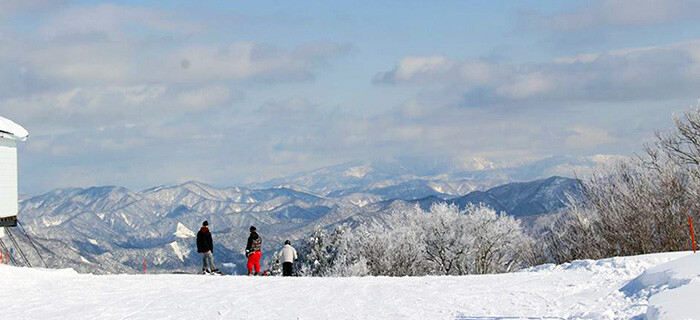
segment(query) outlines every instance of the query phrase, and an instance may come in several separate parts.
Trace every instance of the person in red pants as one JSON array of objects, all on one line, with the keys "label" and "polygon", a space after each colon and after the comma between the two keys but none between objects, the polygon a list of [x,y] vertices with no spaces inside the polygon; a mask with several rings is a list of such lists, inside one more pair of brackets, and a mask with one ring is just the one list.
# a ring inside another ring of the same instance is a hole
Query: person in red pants
[{"label": "person in red pants", "polygon": [[247,267],[248,271],[248,275],[253,274],[253,268],[256,276],[260,274],[260,267],[261,251],[262,241],[261,237],[257,234],[255,226],[250,226],[250,235],[247,242],[246,251],[246,256],[248,259]]}]

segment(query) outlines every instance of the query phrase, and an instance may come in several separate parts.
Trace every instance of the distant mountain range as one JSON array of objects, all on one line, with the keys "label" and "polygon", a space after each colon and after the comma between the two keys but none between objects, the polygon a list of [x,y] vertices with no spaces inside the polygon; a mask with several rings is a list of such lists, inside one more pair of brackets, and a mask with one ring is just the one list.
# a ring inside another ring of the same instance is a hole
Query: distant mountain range
[{"label": "distant mountain range", "polygon": [[572,178],[589,173],[592,169],[609,164],[622,157],[609,155],[597,155],[585,157],[561,156],[550,157],[535,161],[516,165],[503,165],[481,158],[468,159],[466,164],[453,162],[408,160],[400,161],[378,161],[354,162],[318,169],[260,183],[251,184],[250,188],[286,187],[333,198],[338,198],[351,196],[357,200],[367,198],[367,202],[376,202],[376,200],[405,199],[413,200],[433,196],[445,199],[464,195],[476,190],[485,190],[505,183],[530,181],[553,176],[560,176]]},{"label": "distant mountain range", "polygon": [[[34,197],[25,196],[20,202],[19,220],[35,240],[52,267],[70,267],[83,272],[138,272],[145,260],[153,272],[195,272],[200,264],[194,237],[203,220],[208,220],[215,240],[215,258],[228,272],[243,272],[245,259],[243,253],[248,227],[255,224],[264,238],[265,258],[269,259],[272,251],[277,250],[285,239],[297,240],[309,234],[315,226],[329,228],[342,223],[360,223],[369,219],[380,219],[391,208],[410,208],[417,204],[426,209],[436,202],[453,203],[461,207],[481,203],[519,218],[526,218],[559,211],[567,205],[567,195],[580,196],[578,180],[558,176],[526,182],[512,182],[493,187],[494,181],[514,179],[509,176],[525,177],[536,172],[549,172],[554,164],[561,165],[564,161],[550,159],[547,164],[533,164],[521,170],[509,169],[489,169],[479,173],[455,173],[427,176],[403,167],[394,168],[387,163],[361,166],[351,164],[323,169],[314,172],[246,187],[216,188],[200,182],[189,182],[179,185],[154,187],[138,192],[115,186],[59,189]],[[25,237],[19,236],[23,248],[33,262],[39,261]]]},{"label": "distant mountain range", "polygon": [[566,207],[570,196],[576,198],[581,196],[580,182],[578,180],[554,176],[550,178],[528,182],[511,183],[493,188],[486,191],[474,191],[464,196],[446,200],[434,196],[409,202],[417,203],[426,211],[433,203],[444,202],[451,203],[463,208],[471,204],[483,204],[499,212],[505,212],[518,218],[548,213],[556,212]]}]

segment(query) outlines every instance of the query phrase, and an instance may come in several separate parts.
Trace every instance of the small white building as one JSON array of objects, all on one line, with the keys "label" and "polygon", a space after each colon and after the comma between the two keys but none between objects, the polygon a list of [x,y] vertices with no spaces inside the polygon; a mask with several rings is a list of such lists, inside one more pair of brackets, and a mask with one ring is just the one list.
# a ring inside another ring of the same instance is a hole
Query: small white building
[{"label": "small white building", "polygon": [[[0,227],[7,226],[12,226],[16,225],[18,209],[18,184],[17,141],[25,141],[29,135],[26,129],[10,120],[0,116]],[[0,236],[4,235],[3,229],[0,228]]]}]

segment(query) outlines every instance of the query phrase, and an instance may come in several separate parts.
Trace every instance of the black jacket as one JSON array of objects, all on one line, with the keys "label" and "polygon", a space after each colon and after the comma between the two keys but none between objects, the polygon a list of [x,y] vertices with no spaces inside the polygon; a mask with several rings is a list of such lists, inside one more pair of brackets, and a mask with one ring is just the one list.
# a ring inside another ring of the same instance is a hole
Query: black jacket
[{"label": "black jacket", "polygon": [[209,251],[213,252],[213,244],[212,237],[210,231],[206,228],[203,227],[198,233],[197,236],[197,247],[198,253],[203,253]]},{"label": "black jacket", "polygon": [[262,240],[260,236],[255,232],[252,232],[249,237],[247,241],[246,252],[250,252],[261,251]]}]

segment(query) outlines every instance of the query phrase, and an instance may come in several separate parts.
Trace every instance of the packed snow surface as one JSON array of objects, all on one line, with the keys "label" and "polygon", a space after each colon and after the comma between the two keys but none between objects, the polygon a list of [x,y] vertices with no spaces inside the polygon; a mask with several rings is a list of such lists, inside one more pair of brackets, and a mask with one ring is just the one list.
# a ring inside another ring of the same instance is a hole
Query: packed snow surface
[{"label": "packed snow surface", "polygon": [[103,276],[79,274],[71,270],[45,270],[0,266],[0,299],[3,303],[2,317],[9,319],[319,319],[629,319],[690,319],[700,317],[700,313],[690,313],[690,301],[700,293],[697,283],[700,258],[687,252],[679,252],[629,257],[579,261],[561,265],[544,265],[509,274],[454,277],[426,277],[404,278],[371,277],[359,278],[296,278],[162,274],[158,275],[115,275]]}]

